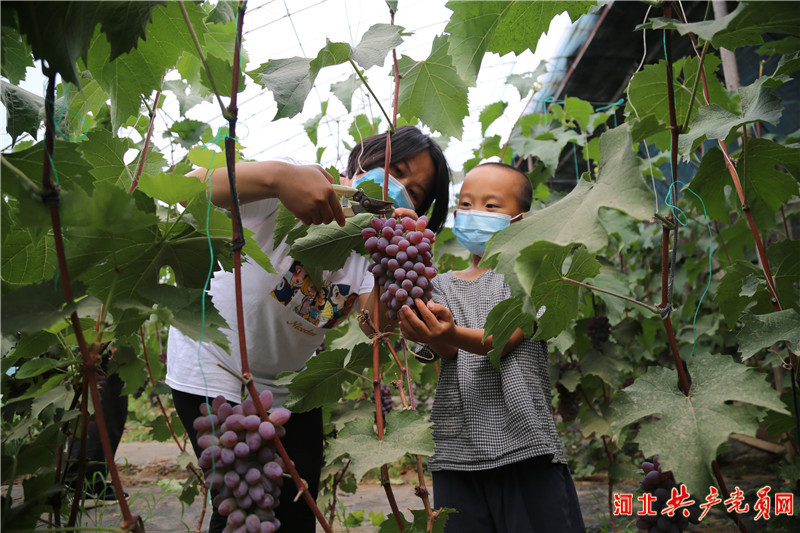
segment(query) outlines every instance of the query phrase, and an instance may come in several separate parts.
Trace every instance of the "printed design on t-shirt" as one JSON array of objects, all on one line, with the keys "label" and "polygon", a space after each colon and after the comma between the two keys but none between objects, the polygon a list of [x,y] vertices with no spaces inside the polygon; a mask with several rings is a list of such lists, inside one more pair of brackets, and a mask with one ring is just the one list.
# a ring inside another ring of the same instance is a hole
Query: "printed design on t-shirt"
[{"label": "printed design on t-shirt", "polygon": [[358,295],[350,292],[351,287],[347,284],[335,283],[325,280],[321,289],[317,289],[311,280],[302,264],[298,261],[294,261],[289,269],[271,293],[274,298],[283,305],[289,307],[299,316],[310,323],[323,328],[332,328],[352,310]]}]

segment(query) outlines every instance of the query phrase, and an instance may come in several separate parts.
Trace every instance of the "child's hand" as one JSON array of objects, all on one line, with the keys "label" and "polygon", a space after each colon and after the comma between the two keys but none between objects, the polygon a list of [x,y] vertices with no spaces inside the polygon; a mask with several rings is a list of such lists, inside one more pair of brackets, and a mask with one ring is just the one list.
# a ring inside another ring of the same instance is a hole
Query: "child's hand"
[{"label": "child's hand", "polygon": [[400,219],[404,217],[409,217],[414,220],[418,220],[418,215],[414,210],[406,208],[398,208],[393,210],[392,218]]},{"label": "child's hand", "polygon": [[416,299],[414,303],[419,315],[418,317],[408,305],[404,305],[399,312],[399,326],[404,337],[415,342],[432,343],[452,343],[452,338],[455,332],[455,324],[452,314],[449,309],[432,301],[426,304],[420,299]]}]

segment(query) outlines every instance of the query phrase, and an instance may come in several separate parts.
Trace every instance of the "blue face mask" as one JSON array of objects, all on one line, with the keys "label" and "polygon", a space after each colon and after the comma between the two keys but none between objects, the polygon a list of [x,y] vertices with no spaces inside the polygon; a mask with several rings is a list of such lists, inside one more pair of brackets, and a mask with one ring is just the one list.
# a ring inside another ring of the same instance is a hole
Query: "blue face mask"
[{"label": "blue face mask", "polygon": [[522,216],[522,213],[514,217],[501,213],[473,210],[457,210],[453,231],[459,243],[473,254],[479,256],[484,256],[487,241],[497,232],[509,226],[512,220]]},{"label": "blue face mask", "polygon": [[[415,210],[411,197],[405,187],[396,179],[390,175],[388,177],[388,187],[387,192],[389,197],[394,200],[394,208],[405,208]],[[374,168],[354,180],[353,187],[366,180],[375,182],[382,187],[384,179],[385,171],[383,168]]]}]

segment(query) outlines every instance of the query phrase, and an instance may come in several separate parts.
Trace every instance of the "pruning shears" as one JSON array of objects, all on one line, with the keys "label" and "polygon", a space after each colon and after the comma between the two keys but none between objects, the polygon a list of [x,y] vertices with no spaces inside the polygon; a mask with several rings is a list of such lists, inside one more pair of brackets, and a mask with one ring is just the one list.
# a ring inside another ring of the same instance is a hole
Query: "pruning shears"
[{"label": "pruning shears", "polygon": [[336,193],[342,196],[341,201],[345,217],[348,218],[365,211],[376,215],[389,214],[392,210],[393,202],[374,198],[367,196],[361,189],[340,185],[333,184],[333,188]]}]

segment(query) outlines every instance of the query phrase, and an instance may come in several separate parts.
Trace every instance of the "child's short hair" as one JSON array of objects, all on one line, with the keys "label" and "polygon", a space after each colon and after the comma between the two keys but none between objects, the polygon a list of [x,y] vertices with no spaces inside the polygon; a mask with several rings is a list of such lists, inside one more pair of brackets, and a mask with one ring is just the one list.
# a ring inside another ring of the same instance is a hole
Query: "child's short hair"
[{"label": "child's short hair", "polygon": [[525,173],[515,166],[500,162],[491,161],[482,163],[476,166],[485,166],[490,165],[511,170],[519,176],[520,185],[516,190],[516,198],[519,206],[523,212],[527,212],[531,209],[533,192],[532,183]]}]

